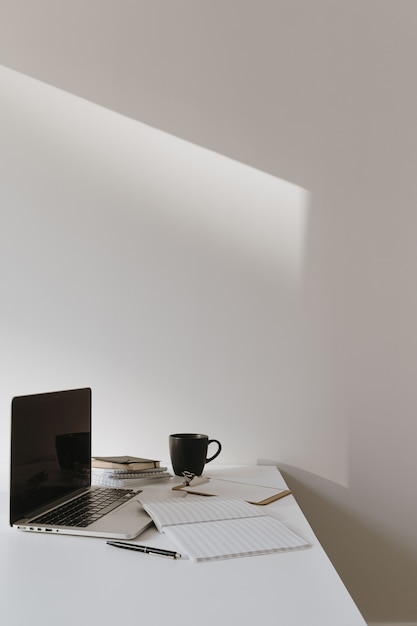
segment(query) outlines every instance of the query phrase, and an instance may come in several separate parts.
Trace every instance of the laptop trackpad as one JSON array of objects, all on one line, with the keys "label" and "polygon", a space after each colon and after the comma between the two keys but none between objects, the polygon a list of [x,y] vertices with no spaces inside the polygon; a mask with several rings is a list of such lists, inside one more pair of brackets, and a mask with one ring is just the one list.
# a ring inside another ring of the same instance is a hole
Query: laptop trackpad
[{"label": "laptop trackpad", "polygon": [[145,512],[140,502],[134,499],[107,514],[89,527],[92,530],[102,532],[108,532],[113,535],[119,533],[124,536],[135,536],[152,524],[152,520],[149,515]]}]

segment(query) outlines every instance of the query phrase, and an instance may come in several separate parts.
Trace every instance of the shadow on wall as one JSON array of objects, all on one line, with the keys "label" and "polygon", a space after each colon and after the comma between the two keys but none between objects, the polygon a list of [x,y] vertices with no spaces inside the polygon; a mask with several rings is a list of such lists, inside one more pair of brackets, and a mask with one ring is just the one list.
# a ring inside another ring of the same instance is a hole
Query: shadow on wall
[{"label": "shadow on wall", "polygon": [[370,621],[375,620],[380,621],[383,614],[385,621],[394,622],[398,614],[398,604],[402,606],[402,619],[415,620],[415,597],[417,586],[417,561],[377,531],[364,524],[355,513],[350,490],[331,481],[289,465],[262,460],[260,464],[272,464],[278,467],[312,527],[316,535],[365,618]]}]

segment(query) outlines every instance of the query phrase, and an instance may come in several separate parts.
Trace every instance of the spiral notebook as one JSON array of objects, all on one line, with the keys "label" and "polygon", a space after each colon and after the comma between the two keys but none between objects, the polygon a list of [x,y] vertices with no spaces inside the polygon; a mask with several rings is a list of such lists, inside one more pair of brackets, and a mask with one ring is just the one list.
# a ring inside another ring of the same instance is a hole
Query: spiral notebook
[{"label": "spiral notebook", "polygon": [[311,547],[309,543],[277,519],[264,513],[264,510],[242,501],[216,496],[204,498],[193,495],[188,495],[182,498],[160,499],[147,499],[142,493],[140,499],[143,507],[153,520],[158,530],[169,536],[182,553],[186,554],[193,560],[199,562],[275,553]]},{"label": "spiral notebook", "polygon": [[159,467],[161,468],[138,471],[125,472],[121,470],[109,470],[96,468],[92,468],[92,485],[107,486],[121,488],[131,487],[143,485],[155,480],[170,478],[171,476],[166,467]]}]

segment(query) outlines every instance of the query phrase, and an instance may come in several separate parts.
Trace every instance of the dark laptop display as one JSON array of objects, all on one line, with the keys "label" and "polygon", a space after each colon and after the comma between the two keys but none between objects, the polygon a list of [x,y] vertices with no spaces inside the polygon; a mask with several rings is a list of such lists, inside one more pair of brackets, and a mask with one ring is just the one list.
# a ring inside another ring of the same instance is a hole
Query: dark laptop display
[{"label": "dark laptop display", "polygon": [[123,489],[91,485],[91,388],[84,388],[15,397],[12,401],[10,492],[10,524],[18,530],[125,539],[134,538],[153,522],[144,510],[138,497],[140,492],[138,488]]},{"label": "dark laptop display", "polygon": [[10,516],[11,524],[30,513],[41,509],[50,502],[76,494],[90,485],[91,431],[91,388],[16,397],[12,402]]}]

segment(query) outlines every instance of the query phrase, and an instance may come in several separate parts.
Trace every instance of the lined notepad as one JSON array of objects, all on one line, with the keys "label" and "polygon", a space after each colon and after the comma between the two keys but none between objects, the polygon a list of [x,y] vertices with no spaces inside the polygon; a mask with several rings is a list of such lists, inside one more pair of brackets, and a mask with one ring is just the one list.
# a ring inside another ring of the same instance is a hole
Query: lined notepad
[{"label": "lined notepad", "polygon": [[152,518],[158,529],[168,535],[181,551],[197,562],[273,553],[310,547],[308,543],[278,520],[266,514],[260,509],[242,501],[217,496],[207,497],[189,495],[185,497],[161,500],[141,498],[142,505]]},{"label": "lined notepad", "polygon": [[142,471],[128,472],[121,470],[109,470],[98,468],[93,468],[91,474],[92,484],[100,486],[108,486],[120,488],[130,488],[146,484],[152,481],[164,478],[170,478],[171,475],[164,466],[157,469],[151,469]]}]

